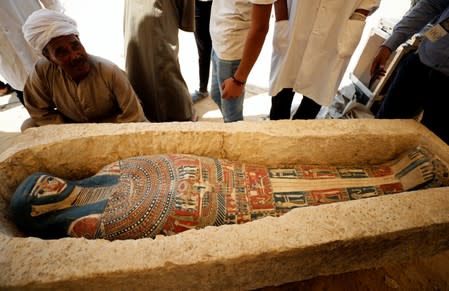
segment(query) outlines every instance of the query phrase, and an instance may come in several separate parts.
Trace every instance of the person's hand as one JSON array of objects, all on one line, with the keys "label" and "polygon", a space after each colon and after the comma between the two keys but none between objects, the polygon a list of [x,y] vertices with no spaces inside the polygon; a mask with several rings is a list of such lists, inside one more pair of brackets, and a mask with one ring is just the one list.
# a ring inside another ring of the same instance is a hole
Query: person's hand
[{"label": "person's hand", "polygon": [[374,57],[373,61],[371,65],[370,72],[371,76],[377,75],[375,76],[378,78],[385,75],[385,66],[392,53],[391,49],[385,46],[380,46],[375,57]]},{"label": "person's hand", "polygon": [[232,99],[237,98],[242,95],[244,88],[244,83],[242,82],[235,81],[232,77],[227,79],[221,84],[222,92],[222,96],[220,96],[224,99]]}]

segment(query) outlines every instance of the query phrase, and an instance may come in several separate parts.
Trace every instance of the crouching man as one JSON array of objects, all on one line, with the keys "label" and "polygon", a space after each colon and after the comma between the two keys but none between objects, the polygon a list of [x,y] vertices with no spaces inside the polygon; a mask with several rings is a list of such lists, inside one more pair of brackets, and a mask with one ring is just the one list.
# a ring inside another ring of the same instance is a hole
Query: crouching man
[{"label": "crouching man", "polygon": [[62,13],[46,9],[41,9],[31,14],[23,26],[24,37],[35,50],[45,57],[37,61],[25,84],[24,93],[25,106],[31,117],[22,124],[22,131],[30,127],[41,126],[49,124],[76,123],[90,123],[111,122],[115,123],[147,121],[139,100],[128,80],[126,73],[113,63],[99,57],[87,54],[80,40],[76,22]]}]

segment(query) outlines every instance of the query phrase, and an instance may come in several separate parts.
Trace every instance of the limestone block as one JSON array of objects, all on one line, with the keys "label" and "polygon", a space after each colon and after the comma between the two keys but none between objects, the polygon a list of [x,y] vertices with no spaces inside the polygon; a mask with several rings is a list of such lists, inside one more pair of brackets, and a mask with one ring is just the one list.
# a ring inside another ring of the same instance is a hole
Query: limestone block
[{"label": "limestone block", "polygon": [[209,123],[119,124],[89,124],[50,126],[27,130],[5,148],[0,146],[0,221],[0,288],[55,288],[78,289],[88,285],[90,289],[122,288],[202,290],[245,290],[303,280],[322,275],[335,274],[409,260],[421,256],[429,256],[449,249],[449,191],[447,187],[297,209],[279,218],[266,218],[242,225],[229,225],[189,231],[174,236],[149,239],[117,241],[74,239],[44,240],[20,235],[8,219],[8,202],[18,184],[28,175],[37,171],[47,171],[55,175],[70,179],[86,177],[96,172],[104,165],[116,160],[132,156],[162,153],[187,153],[274,166],[285,163],[332,164],[383,163],[416,146],[423,145],[448,163],[449,147],[416,121],[398,120],[317,120],[313,121],[294,121],[240,122],[232,124]]}]

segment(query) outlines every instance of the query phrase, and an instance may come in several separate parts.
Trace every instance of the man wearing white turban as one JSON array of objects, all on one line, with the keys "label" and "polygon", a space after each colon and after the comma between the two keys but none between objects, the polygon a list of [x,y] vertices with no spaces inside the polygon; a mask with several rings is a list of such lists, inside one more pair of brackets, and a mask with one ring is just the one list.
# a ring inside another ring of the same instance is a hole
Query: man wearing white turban
[{"label": "man wearing white turban", "polygon": [[[26,79],[29,73],[32,69],[39,56],[33,50],[28,44],[24,38],[22,31],[22,25],[30,14],[35,11],[44,7],[52,10],[63,11],[61,3],[57,0],[0,0],[0,73],[3,82],[0,82],[0,91],[2,86],[15,91],[19,100],[23,103],[23,90]],[[7,85],[1,85],[4,81]]]},{"label": "man wearing white turban", "polygon": [[46,9],[43,9],[31,14],[27,19],[22,28],[26,40],[38,53],[42,53],[42,51],[49,42],[54,38],[67,35],[79,35],[77,24],[73,19],[62,13],[56,13],[52,10]]},{"label": "man wearing white turban", "polygon": [[24,37],[30,45],[39,53],[44,56],[36,63],[25,84],[24,93],[25,106],[31,116],[31,120],[26,120],[22,126],[22,130],[34,126],[40,126],[50,124],[96,122],[135,122],[148,121],[145,117],[139,100],[127,78],[126,73],[113,63],[99,57],[87,54],[80,41],[76,21],[60,12],[45,9],[41,9],[32,13],[23,26]]}]

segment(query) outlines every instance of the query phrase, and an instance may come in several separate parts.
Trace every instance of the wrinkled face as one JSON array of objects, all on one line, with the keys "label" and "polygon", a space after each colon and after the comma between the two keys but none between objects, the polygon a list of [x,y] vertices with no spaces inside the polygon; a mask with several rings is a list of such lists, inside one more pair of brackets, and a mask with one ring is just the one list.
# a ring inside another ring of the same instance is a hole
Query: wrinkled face
[{"label": "wrinkled face", "polygon": [[89,72],[90,66],[86,52],[77,35],[67,35],[54,38],[47,44],[43,51],[44,56],[49,60],[62,68],[76,82],[78,82],[85,78]]}]

